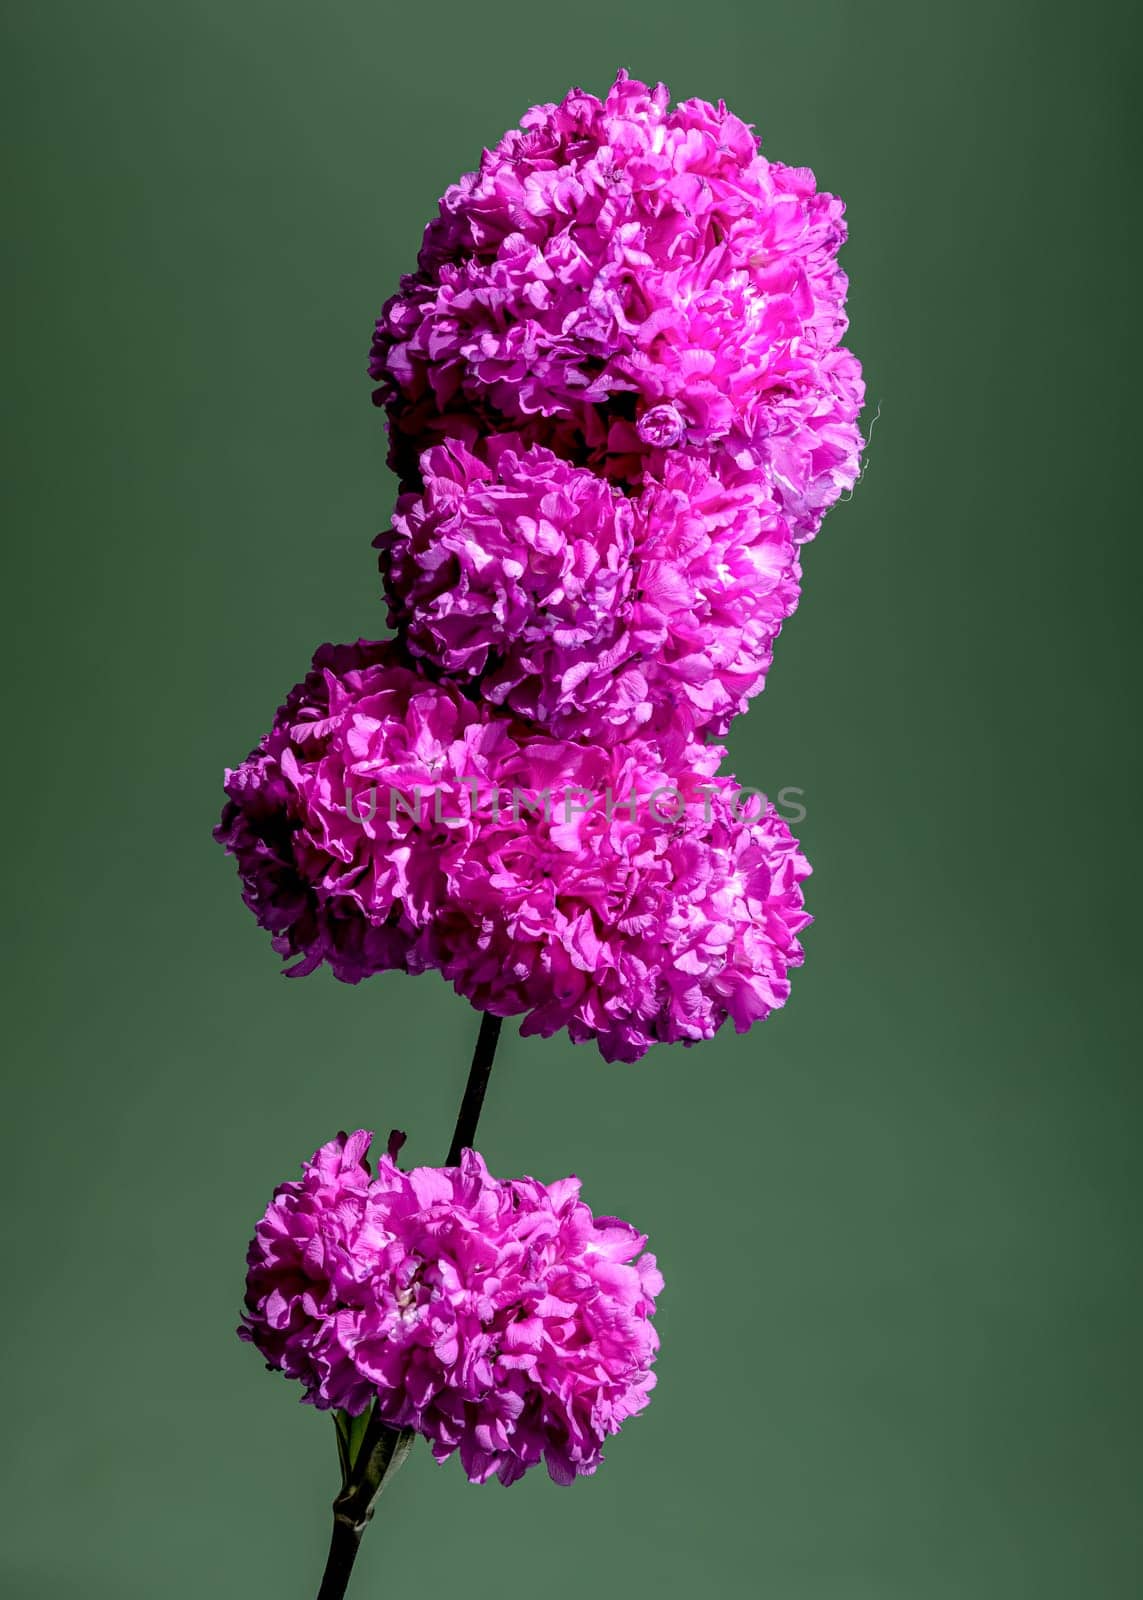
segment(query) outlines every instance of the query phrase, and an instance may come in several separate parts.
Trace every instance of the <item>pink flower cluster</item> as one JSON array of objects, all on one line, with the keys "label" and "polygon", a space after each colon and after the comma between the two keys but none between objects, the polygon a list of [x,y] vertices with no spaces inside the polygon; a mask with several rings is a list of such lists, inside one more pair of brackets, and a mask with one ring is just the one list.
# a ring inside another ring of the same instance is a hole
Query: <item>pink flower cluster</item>
[{"label": "pink flower cluster", "polygon": [[800,884],[810,868],[774,807],[740,803],[733,780],[716,774],[721,750],[692,744],[686,764],[667,762],[657,742],[634,739],[612,746],[567,742],[468,699],[448,682],[432,682],[402,662],[398,646],[362,643],[319,650],[310,676],[293,691],[260,748],[226,779],[229,799],[217,836],[236,857],[247,903],[299,976],[325,962],[349,983],[382,969],[438,970],[481,1010],[523,1017],[521,1032],[548,1036],[565,1027],[574,1041],[595,1040],[606,1059],[636,1060],[654,1043],[708,1039],[729,1019],[742,1032],[786,1000],[789,968],[803,960],[797,935],[807,922]]},{"label": "pink flower cluster", "polygon": [[[799,600],[799,549],[858,471],[861,369],[845,348],[842,203],[817,191],[812,174],[766,160],[749,128],[719,104],[680,103],[621,74],[603,101],[576,89],[559,104],[538,106],[443,197],[418,259],[377,322],[371,364],[402,489],[391,524],[377,539],[394,644],[324,647],[261,745],[227,779],[228,804],[216,835],[237,858],[247,901],[297,975],[325,963],[348,982],[388,968],[439,970],[482,1010],[524,1017],[524,1031],[595,1040],[608,1059],[637,1060],[653,1042],[705,1040],[729,1019],[740,1031],[786,1000],[789,968],[800,963],[805,861],[774,809],[740,815],[714,743],[764,684],[778,631]],[[576,819],[479,811],[472,789],[583,790],[624,801],[667,784],[683,797],[671,819],[598,805]],[[378,785],[406,793],[422,784],[447,802],[428,817],[347,808],[347,792]]]},{"label": "pink flower cluster", "polygon": [[464,1151],[459,1167],[401,1170],[395,1163],[397,1136],[372,1175],[366,1158],[372,1135],[360,1131],[329,1142],[303,1168],[303,1177],[279,1186],[250,1244],[243,1338],[255,1344],[270,1366],[303,1384],[305,1400],[322,1409],[339,1407],[357,1416],[375,1402],[380,1419],[394,1428],[412,1428],[429,1440],[438,1461],[457,1451],[470,1480],[512,1482],[542,1459],[557,1484],[596,1471],[605,1439],[648,1403],[658,1342],[651,1320],[663,1281],[640,1233],[617,1218],[594,1218],[574,1177],[547,1186],[533,1179],[496,1181],[476,1151]]},{"label": "pink flower cluster", "polygon": [[[639,722],[669,720],[680,681],[685,726],[718,736],[764,681],[775,635],[798,600],[797,545],[815,534],[827,509],[857,479],[863,389],[858,360],[844,348],[846,278],[836,260],[845,235],[841,201],[817,191],[812,173],[766,160],[749,128],[723,107],[692,99],[671,110],[665,86],[649,88],[621,73],[604,101],[575,90],[560,104],[537,106],[446,195],[425,234],[417,272],[406,276],[377,323],[370,368],[389,421],[392,463],[408,491],[379,547],[393,616],[410,629],[410,645],[440,670],[478,677],[485,646],[489,693],[574,736],[614,737],[615,706],[596,694],[585,653],[598,652],[602,673],[622,676]],[[601,544],[576,561],[581,528],[598,506]],[[538,589],[512,583],[516,565],[543,577]],[[503,663],[497,643],[513,624],[522,630]],[[627,546],[625,589],[608,563]],[[524,461],[533,464],[533,493],[520,497]],[[648,675],[644,663],[661,655],[676,668]],[[601,502],[600,479],[616,485],[615,499]]]},{"label": "pink flower cluster", "polygon": [[838,345],[847,325],[844,309],[847,281],[835,258],[845,236],[842,202],[817,190],[812,172],[763,158],[751,129],[726,109],[695,99],[671,109],[665,85],[650,88],[621,72],[604,101],[575,89],[561,103],[536,106],[484,156],[479,169],[448,189],[424,237],[417,272],[407,276],[377,322],[371,369],[391,422],[395,467],[415,481],[418,455],[436,436],[524,426],[537,441],[630,482],[649,451],[682,446],[749,456],[763,473],[770,469],[803,536],[816,531],[823,510],[857,471],[860,365]]},{"label": "pink flower cluster", "polygon": [[478,454],[457,439],[429,448],[422,458],[424,490],[401,495],[391,528],[379,536],[392,625],[401,632],[411,653],[439,674],[478,685],[483,697],[564,737],[615,743],[635,729],[678,745],[694,734],[721,734],[763,682],[778,629],[797,603],[800,573],[796,546],[775,499],[759,483],[731,467],[719,476],[703,458],[678,453],[663,460],[659,478],[634,499],[588,469],[574,467],[542,446],[524,447],[517,435],[493,435]]}]

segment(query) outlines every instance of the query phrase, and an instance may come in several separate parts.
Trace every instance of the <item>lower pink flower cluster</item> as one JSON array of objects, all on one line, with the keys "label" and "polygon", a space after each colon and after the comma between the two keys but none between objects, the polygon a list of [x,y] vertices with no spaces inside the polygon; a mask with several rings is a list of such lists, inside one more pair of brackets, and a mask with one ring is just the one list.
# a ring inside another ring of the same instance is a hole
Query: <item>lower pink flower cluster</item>
[{"label": "lower pink flower cluster", "polygon": [[303,1384],[305,1402],[358,1415],[375,1402],[382,1422],[423,1434],[439,1461],[458,1451],[470,1480],[512,1482],[543,1459],[557,1484],[595,1472],[605,1439],[648,1403],[658,1339],[651,1321],[663,1280],[641,1234],[624,1221],[593,1217],[574,1176],[547,1186],[536,1180],[497,1181],[476,1152],[466,1149],[458,1167],[401,1169],[395,1163],[396,1136],[372,1175],[366,1158],[373,1135],[363,1130],[326,1143],[304,1167],[302,1179],[281,1184],[257,1228],[248,1253],[246,1311],[240,1336],[257,1346],[269,1365]]}]

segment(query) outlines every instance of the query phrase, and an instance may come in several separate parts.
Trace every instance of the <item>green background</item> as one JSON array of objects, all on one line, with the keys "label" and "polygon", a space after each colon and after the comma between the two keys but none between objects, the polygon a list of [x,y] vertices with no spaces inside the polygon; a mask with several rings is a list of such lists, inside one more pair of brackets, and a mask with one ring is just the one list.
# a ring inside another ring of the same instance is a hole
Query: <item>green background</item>
[{"label": "green background", "polygon": [[336,1472],[331,1429],[234,1339],[246,1240],[272,1186],[339,1126],[406,1127],[414,1160],[442,1158],[475,1027],[466,1005],[434,978],[285,984],[211,837],[223,767],[246,754],[317,643],[380,630],[372,538],[393,497],[363,364],[374,314],[412,258],[438,193],[534,101],[607,86],[617,66],[732,105],[783,161],[808,165],[849,203],[852,329],[878,421],[863,482],[808,552],[805,601],[782,637],[768,691],[732,735],[742,782],[804,788],[813,926],[788,1009],[749,1035],[607,1068],[593,1051],[505,1036],[480,1135],[493,1171],[582,1175],[590,1203],[647,1229],[666,1272],[658,1395],[591,1482],[476,1488],[420,1451],[392,1488],[364,1550],[354,1593],[576,1596],[763,1594],[783,1600],[1127,1600],[1143,1590],[1139,1386],[1136,766],[1138,231],[1131,187],[1138,34],[1127,5],[757,3],[321,5],[279,0],[9,4],[5,7],[6,142],[15,155],[5,379],[8,533],[5,1033],[8,1043],[1,1590],[19,1600],[313,1596]]}]

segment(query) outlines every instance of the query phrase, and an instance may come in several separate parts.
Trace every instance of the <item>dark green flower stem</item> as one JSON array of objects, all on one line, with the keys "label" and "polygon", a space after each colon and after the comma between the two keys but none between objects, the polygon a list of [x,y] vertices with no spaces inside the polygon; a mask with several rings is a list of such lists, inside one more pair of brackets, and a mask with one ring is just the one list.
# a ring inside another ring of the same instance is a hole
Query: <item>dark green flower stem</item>
[{"label": "dark green flower stem", "polygon": [[481,1014],[481,1023],[468,1077],[453,1136],[445,1164],[449,1166],[458,1165],[462,1149],[473,1147],[478,1123],[500,1034],[502,1019],[487,1012]]},{"label": "dark green flower stem", "polygon": [[[408,1455],[415,1434],[410,1429],[394,1430],[378,1420],[375,1408],[357,1418],[340,1411],[334,1412],[342,1486],[333,1504],[334,1521],[328,1558],[317,1600],[343,1600],[363,1536],[381,1492]],[[458,1165],[462,1149],[472,1148],[503,1020],[486,1012],[481,1014],[481,1023],[446,1165]]]},{"label": "dark green flower stem", "polygon": [[317,1600],[343,1600],[362,1537],[383,1487],[405,1461],[414,1437],[412,1430],[394,1430],[382,1424],[373,1409],[362,1418],[350,1418],[340,1411],[334,1414],[343,1485],[333,1504],[334,1521],[327,1562]]}]

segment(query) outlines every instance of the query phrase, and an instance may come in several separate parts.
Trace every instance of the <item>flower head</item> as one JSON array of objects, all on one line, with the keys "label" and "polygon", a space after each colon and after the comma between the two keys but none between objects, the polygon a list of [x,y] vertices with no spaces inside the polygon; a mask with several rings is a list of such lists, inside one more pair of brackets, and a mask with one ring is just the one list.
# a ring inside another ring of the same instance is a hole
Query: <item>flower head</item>
[{"label": "flower head", "polygon": [[813,173],[765,159],[750,128],[725,108],[695,99],[671,108],[666,86],[649,87],[621,73],[604,100],[574,89],[561,103],[536,106],[482,158],[480,168],[447,189],[425,234],[416,272],[405,277],[377,323],[370,368],[389,419],[392,464],[411,487],[419,485],[419,456],[436,439],[510,430],[633,487],[640,483],[648,449],[683,447],[754,470],[776,497],[797,539],[812,537],[826,509],[856,477],[862,392],[859,363],[844,348],[846,278],[836,260],[845,235],[842,202],[817,191]]},{"label": "flower head", "polygon": [[492,1178],[478,1153],[465,1151],[458,1167],[401,1170],[387,1153],[372,1177],[365,1159],[372,1135],[362,1131],[326,1144],[303,1169],[302,1180],[280,1185],[251,1242],[243,1337],[256,1345],[272,1366],[301,1381],[309,1403],[359,1413],[375,1401],[384,1422],[423,1434],[439,1461],[458,1451],[470,1480],[512,1482],[542,1459],[559,1484],[596,1471],[605,1439],[648,1403],[658,1342],[651,1320],[663,1280],[641,1234],[619,1219],[593,1217],[572,1177],[548,1186],[531,1178],[505,1182]]},{"label": "flower head", "polygon": [[606,1059],[638,1060],[653,1043],[710,1038],[728,1019],[741,1032],[786,1001],[789,969],[803,959],[798,934],[807,921],[800,884],[809,867],[775,808],[716,773],[723,751],[690,742],[669,757],[657,741],[607,745],[556,739],[422,676],[403,663],[394,646],[363,644],[319,650],[311,675],[291,694],[265,741],[226,779],[229,801],[215,835],[237,859],[248,903],[298,976],[327,961],[336,976],[352,982],[382,969],[439,970],[481,1010],[523,1017],[522,1032],[596,1041]]},{"label": "flower head", "polygon": [[559,736],[615,744],[636,730],[676,746],[690,735],[720,734],[763,684],[776,634],[797,603],[800,572],[797,547],[776,502],[759,483],[731,469],[720,478],[702,458],[668,451],[657,455],[639,496],[630,498],[587,468],[573,466],[541,447],[522,448],[512,435],[498,435],[478,454],[457,440],[427,450],[421,462],[424,490],[402,495],[391,528],[377,538],[391,621],[412,653],[441,675],[479,687],[480,695]]}]

